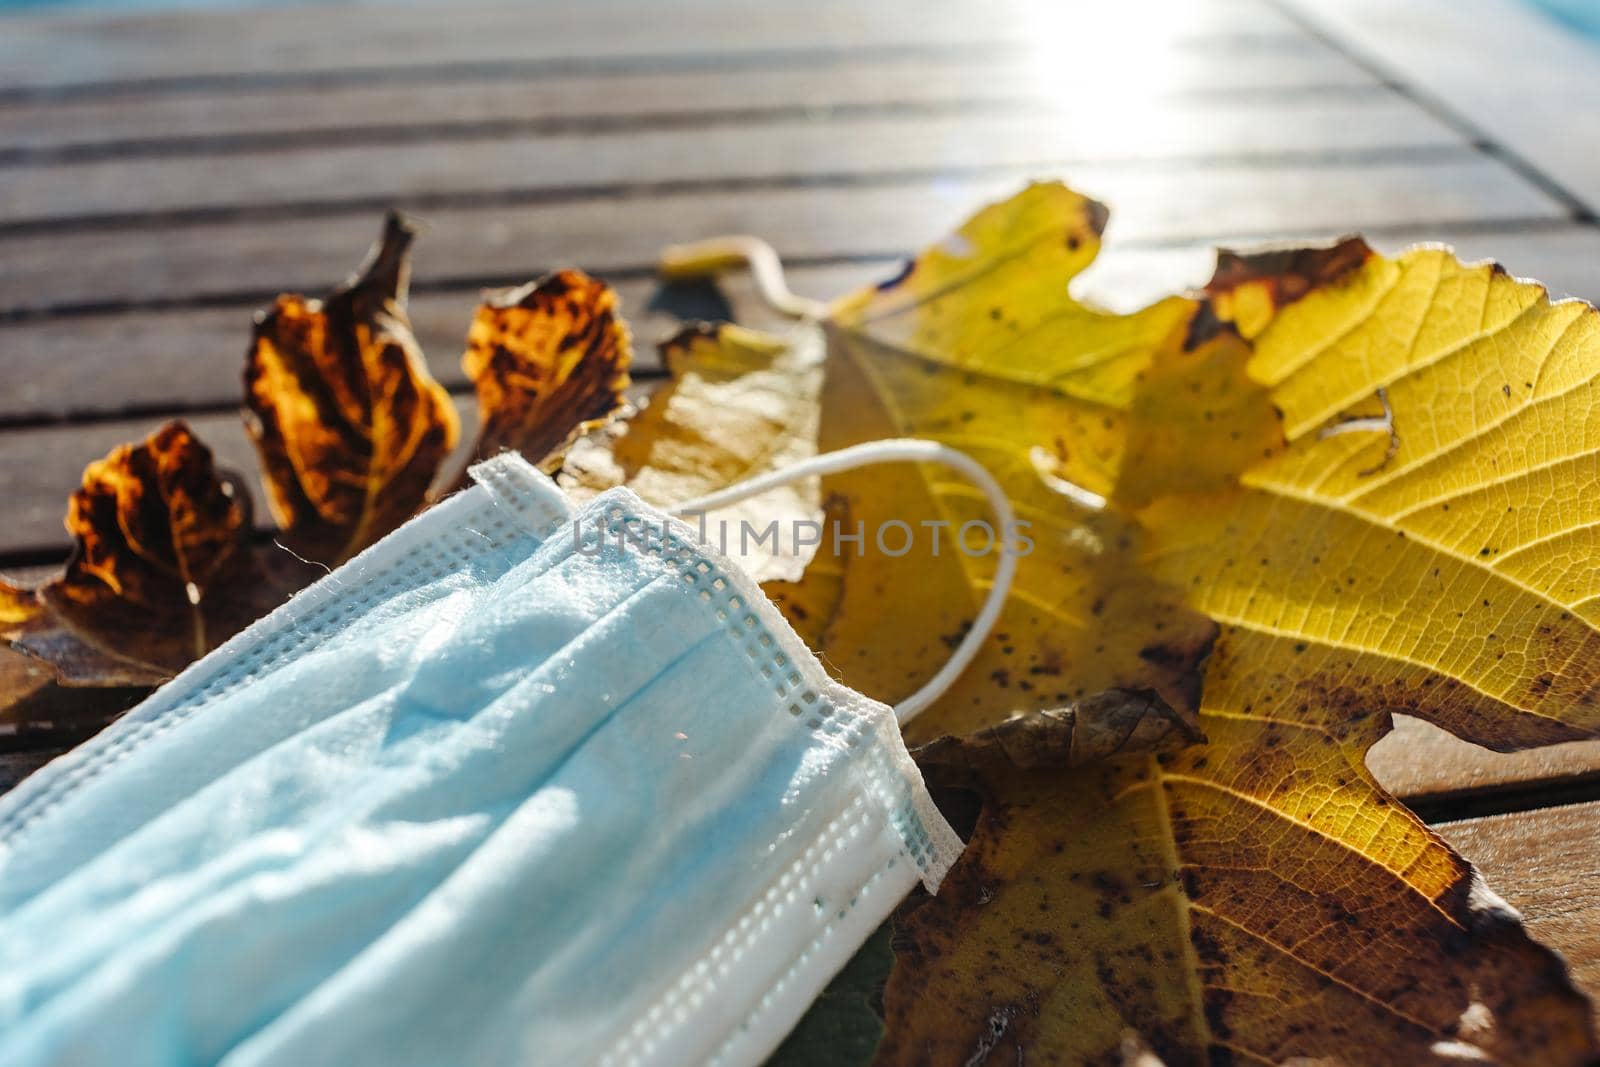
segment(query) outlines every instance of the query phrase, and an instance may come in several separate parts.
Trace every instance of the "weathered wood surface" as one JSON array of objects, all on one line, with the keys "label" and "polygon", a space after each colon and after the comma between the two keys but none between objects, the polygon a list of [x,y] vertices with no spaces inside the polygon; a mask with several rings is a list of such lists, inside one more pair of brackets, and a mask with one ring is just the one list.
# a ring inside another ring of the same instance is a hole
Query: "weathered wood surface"
[{"label": "weathered wood surface", "polygon": [[[1532,16],[1522,0],[1343,0],[1335,5],[1318,0],[1288,0],[1288,6],[1309,26],[1327,33],[1388,71],[1400,72],[1407,85],[1428,98],[1445,101],[1496,146],[1506,149],[1592,207],[1600,203],[1600,167],[1596,166],[1595,144],[1600,143],[1600,47],[1554,18]],[[1485,56],[1506,58],[1486,71]],[[1551,101],[1551,106],[1535,105],[1533,101]]]},{"label": "weathered wood surface", "polygon": [[[11,503],[9,522],[0,531],[0,553],[35,555],[68,547],[60,519],[63,499],[85,464],[115,443],[143,436],[167,417],[200,411],[191,421],[222,433],[217,445],[225,459],[251,469],[232,412],[241,395],[240,375],[255,302],[246,300],[224,306],[50,318],[0,325],[0,342],[17,385],[0,396],[0,440],[0,490]],[[730,318],[753,325],[780,328],[783,322],[763,307],[745,278],[734,274],[715,285],[663,287],[651,277],[625,276],[615,281],[637,339],[639,373],[649,375],[658,365],[654,344],[685,320]],[[1214,252],[1209,244],[1162,249],[1113,247],[1082,279],[1080,295],[1126,307],[1204,281]],[[1566,227],[1546,232],[1462,237],[1464,255],[1493,248],[1518,273],[1532,264],[1555,265],[1585,291],[1600,292],[1600,235],[1588,228]],[[478,297],[471,285],[414,296],[410,314],[436,377],[457,391],[467,389],[459,361],[467,324]],[[793,270],[791,281],[797,292],[828,298],[892,274],[896,261],[886,258]],[[1399,249],[1425,234],[1397,234],[1380,244]],[[347,266],[360,255],[361,240],[344,251]],[[532,270],[503,277],[508,284],[538,275]]]},{"label": "weathered wood surface", "polygon": [[1102,37],[1137,33],[1141,46],[1159,50],[1162,41],[1181,41],[1198,50],[1264,45],[1274,50],[1312,45],[1291,19],[1259,0],[1191,5],[1155,4],[1132,0],[1092,12],[1067,10],[1053,3],[995,0],[980,5],[828,0],[808,4],[691,2],[664,8],[636,0],[555,8],[485,3],[292,8],[243,19],[235,13],[183,11],[112,18],[95,13],[10,19],[0,46],[0,88],[20,97],[116,92],[131,82],[177,90],[315,79],[326,85],[385,77],[412,80],[438,70],[476,70],[513,65],[534,72],[722,65],[731,61],[775,65],[822,55],[965,51],[995,45],[1045,47],[1058,61],[1092,65]]},{"label": "weathered wood surface", "polygon": [[[334,86],[292,84],[206,93],[131,91],[108,96],[69,97],[36,107],[0,105],[0,159],[45,160],[188,153],[319,144],[428,142],[441,137],[701,125],[786,118],[823,119],[856,113],[903,114],[1069,110],[1063,96],[1090,99],[1106,90],[1104,73],[1077,65],[1046,68],[1015,48],[974,48],[941,56],[880,54],[861,61],[837,56],[789,66],[563,73],[529,77],[514,71],[464,70],[408,82],[380,81]],[[1344,57],[1316,46],[1265,51],[1258,48],[1199,50],[1159,39],[1147,61],[1159,78],[1129,77],[1115,84],[1115,90],[1170,102],[1233,96],[1264,101],[1314,95],[1331,101],[1358,94],[1383,94],[1376,79]]]},{"label": "weathered wood surface", "polygon": [[[0,352],[4,352],[11,387],[0,393],[0,426],[233,406],[240,396],[239,376],[253,312],[268,301],[264,293],[214,306],[114,310],[90,315],[48,316],[0,324]],[[1548,229],[1482,232],[1471,229],[1398,231],[1374,243],[1393,251],[1424,240],[1448,239],[1467,259],[1497,258],[1516,274],[1538,273],[1556,295],[1600,294],[1600,234],[1590,227],[1562,225]],[[732,318],[755,325],[775,325],[743,279],[735,274],[715,284],[663,287],[648,275],[628,274],[613,278],[637,339],[637,366],[645,373],[657,366],[654,344],[683,320]],[[1216,253],[1212,242],[1158,248],[1114,241],[1076,285],[1079,295],[1119,310],[1131,310],[1165,294],[1197,285],[1207,279]],[[412,322],[436,376],[451,387],[462,387],[459,352],[479,286],[447,283],[412,297]],[[797,291],[824,299],[893,274],[896,258],[869,258],[836,264],[793,268],[790,281]],[[25,546],[22,529],[0,529],[0,552]],[[340,271],[332,269],[298,287],[317,293],[336,280]],[[521,273],[508,270],[496,280],[507,285],[536,276],[540,268],[531,265]],[[362,248],[359,237],[345,251],[345,267],[353,265]],[[431,238],[423,238],[420,269],[434,258]],[[48,490],[55,473],[39,472],[38,483]],[[1224,234],[1215,243],[1236,243]]]},{"label": "weathered wood surface", "polygon": [[1459,740],[1442,729],[1406,716],[1396,716],[1394,730],[1370,750],[1366,762],[1377,778],[1389,789],[1429,812],[1448,817],[1455,807],[1485,802],[1490,795],[1513,796],[1512,803],[1525,803],[1528,796],[1540,790],[1600,787],[1600,741],[1577,741],[1513,753],[1496,753]]},{"label": "weathered wood surface", "polygon": [[1492,888],[1520,911],[1534,936],[1564,955],[1580,987],[1600,1001],[1600,802],[1589,802],[1488,816],[1438,825],[1438,832],[1480,868]]},{"label": "weathered wood surface", "polygon": [[[792,259],[829,261],[900,256],[946,231],[980,203],[1015,191],[1036,169],[1013,167],[991,172],[974,173],[951,167],[923,174],[885,175],[872,182],[731,184],[660,189],[645,182],[626,192],[527,200],[515,196],[400,200],[418,210],[425,228],[416,250],[415,284],[419,289],[521,278],[556,263],[580,263],[597,272],[646,272],[663,245],[718,233],[756,230]],[[1437,159],[1374,162],[1353,160],[1263,166],[1234,162],[1156,167],[1097,163],[1071,168],[1075,185],[1115,205],[1108,242],[1179,244],[1219,237],[1262,240],[1288,235],[1333,234],[1354,230],[1435,233],[1495,224],[1555,223],[1567,219],[1562,206],[1493,160],[1450,150]],[[115,228],[60,229],[0,237],[0,317],[142,305],[179,306],[301,287],[320,288],[344,276],[377,233],[380,211],[395,199],[380,197],[330,214],[294,212],[246,220]]]},{"label": "weathered wood surface", "polygon": [[1138,122],[1111,121],[1087,104],[1068,110],[949,116],[868,115],[680,127],[517,136],[497,131],[425,144],[322,144],[271,150],[128,158],[15,167],[6,179],[7,194],[0,206],[0,226],[154,213],[195,217],[228,211],[246,215],[286,206],[405,201],[446,189],[461,200],[474,195],[546,196],[651,184],[841,181],[887,174],[971,168],[1066,168],[1089,162],[1210,158],[1223,147],[1225,157],[1361,154],[1464,146],[1462,138],[1436,119],[1384,94],[1297,96],[1244,101],[1199,99],[1158,101],[1143,109]]}]

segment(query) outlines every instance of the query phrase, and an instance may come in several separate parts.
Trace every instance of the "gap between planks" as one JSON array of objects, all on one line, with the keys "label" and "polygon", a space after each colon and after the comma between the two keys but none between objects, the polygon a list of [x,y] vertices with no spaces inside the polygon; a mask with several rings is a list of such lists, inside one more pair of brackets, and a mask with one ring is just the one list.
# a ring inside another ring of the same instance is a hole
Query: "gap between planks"
[{"label": "gap between planks", "polygon": [[903,2],[861,4],[840,0],[818,0],[807,5],[703,3],[546,7],[534,14],[517,4],[356,6],[282,12],[192,11],[137,15],[9,16],[0,45],[0,90],[14,100],[142,89],[195,92],[314,78],[346,84],[359,78],[414,77],[414,69],[491,69],[515,63],[555,72],[752,64],[769,67],[851,52],[902,54],[916,50],[952,52],[997,45],[1026,46],[1055,43],[1057,62],[1069,62],[1084,46],[1101,47],[1121,33],[1146,44],[1188,40],[1198,49],[1305,46],[1308,36],[1282,14],[1254,0],[1154,5],[1133,1],[1085,12],[1009,0],[928,5]]},{"label": "gap between planks", "polygon": [[464,73],[454,80],[333,86],[296,85],[218,95],[131,93],[0,107],[0,161],[13,163],[176,153],[216,153],[322,144],[380,143],[512,134],[594,132],[770,121],[812,121],[852,115],[897,114],[908,116],[1023,110],[1103,109],[1107,98],[1121,101],[1260,100],[1388,93],[1374,77],[1344,57],[1326,50],[1309,54],[1191,52],[1180,49],[1150,57],[1161,73],[1155,80],[1136,70],[1110,76],[1082,68],[1046,69],[1029,50],[977,49],[948,57],[888,56],[865,63],[824,63],[810,69],[646,72],[624,70],[604,75],[566,75],[535,80]]},{"label": "gap between planks", "polygon": [[[1325,112],[1320,123],[1290,125],[1298,138],[1322,130],[1304,145],[1277,147],[1251,139],[1219,150],[1205,139],[1190,152],[1180,138],[1168,139],[1162,154],[1146,154],[1144,137],[1127,130],[1128,145],[1065,150],[1036,116],[1006,116],[990,123],[887,121],[857,124],[841,139],[838,130],[803,126],[786,136],[767,128],[771,153],[748,131],[621,135],[610,154],[598,152],[584,136],[489,143],[470,152],[422,153],[406,145],[316,151],[285,177],[273,173],[277,154],[218,158],[203,166],[181,158],[93,163],[9,171],[7,206],[0,209],[0,237],[171,228],[232,221],[261,223],[404,208],[420,210],[562,205],[592,200],[941,184],[980,180],[993,176],[1113,169],[1130,174],[1172,177],[1223,169],[1271,171],[1465,165],[1477,161],[1476,149],[1445,131],[1437,136],[1404,121],[1372,128],[1374,143],[1320,148],[1331,127]],[[1415,114],[1404,107],[1391,109],[1397,120]]]},{"label": "gap between planks", "polygon": [[1439,824],[1435,830],[1481,870],[1488,885],[1521,912],[1531,936],[1563,954],[1579,987],[1593,999],[1600,999],[1600,800]]},{"label": "gap between planks", "polygon": [[[522,276],[538,265],[576,264],[604,275],[646,271],[663,246],[725,232],[755,232],[769,239],[789,262],[835,262],[898,256],[948,231],[980,205],[1015,192],[1035,168],[1005,168],[999,173],[942,178],[883,176],[873,182],[775,187],[700,182],[678,190],[642,189],[630,196],[597,195],[530,204],[503,202],[424,209],[416,259],[416,289],[464,287]],[[1221,235],[1261,239],[1346,232],[1454,232],[1562,225],[1565,209],[1491,160],[1453,156],[1429,162],[1295,164],[1267,168],[1226,163],[1160,170],[1103,164],[1074,167],[1069,177],[1074,186],[1112,206],[1107,244],[1113,246],[1191,244]],[[255,300],[289,288],[323,289],[348,273],[378,229],[380,203],[367,210],[342,209],[332,217],[226,221],[123,232],[70,229],[0,238],[0,320],[142,305]]]}]

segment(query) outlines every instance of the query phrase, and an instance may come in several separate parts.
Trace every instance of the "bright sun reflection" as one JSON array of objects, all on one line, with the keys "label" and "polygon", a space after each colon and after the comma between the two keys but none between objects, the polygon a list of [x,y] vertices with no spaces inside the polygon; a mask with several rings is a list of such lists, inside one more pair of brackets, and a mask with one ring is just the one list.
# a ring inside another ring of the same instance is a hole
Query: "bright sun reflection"
[{"label": "bright sun reflection", "polygon": [[1206,32],[1211,6],[1176,0],[1134,0],[1130,2],[1066,2],[1062,0],[1034,0],[1010,8],[1029,46],[1027,63],[1033,91],[1099,125],[1129,119],[1129,109],[1148,109],[1154,97],[1166,96],[1175,82],[1173,40]]},{"label": "bright sun reflection", "polygon": [[1117,232],[1149,208],[1141,194],[1151,175],[1122,163],[1189,155],[1205,111],[1198,98],[1203,97],[1205,71],[1216,66],[1205,39],[1229,32],[1222,23],[1228,6],[1183,0],[1025,0],[1001,9],[1018,22],[1018,36],[1025,40],[1025,56],[1014,69],[1019,93],[1047,107],[1048,144],[1034,145],[1037,158],[1060,160],[1060,165],[1040,169],[1039,176],[1057,176],[1114,207],[1102,256],[1074,285],[1079,296],[1120,311],[1130,311],[1167,292],[1201,282],[1209,273],[1211,254],[1204,248],[1156,256],[1118,251]]}]

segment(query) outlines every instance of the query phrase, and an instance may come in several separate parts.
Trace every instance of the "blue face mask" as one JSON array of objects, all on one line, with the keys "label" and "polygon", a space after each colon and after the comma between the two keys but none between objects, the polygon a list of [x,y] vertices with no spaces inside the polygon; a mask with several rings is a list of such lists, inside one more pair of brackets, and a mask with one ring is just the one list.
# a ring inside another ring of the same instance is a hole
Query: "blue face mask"
[{"label": "blue face mask", "polygon": [[[760,1062],[835,972],[915,883],[933,889],[962,846],[931,803],[888,708],[834,682],[750,580],[627,490],[611,490],[574,515],[550,480],[510,455],[476,468],[477,485],[433,508],[199,662],[91,742],[48,766],[0,801],[0,1064],[419,1065]],[[925,705],[975,651],[988,625],[981,617],[957,661],[902,711]],[[951,459],[932,445],[903,443],[886,458]],[[861,464],[860,456],[823,457],[801,473]]]}]

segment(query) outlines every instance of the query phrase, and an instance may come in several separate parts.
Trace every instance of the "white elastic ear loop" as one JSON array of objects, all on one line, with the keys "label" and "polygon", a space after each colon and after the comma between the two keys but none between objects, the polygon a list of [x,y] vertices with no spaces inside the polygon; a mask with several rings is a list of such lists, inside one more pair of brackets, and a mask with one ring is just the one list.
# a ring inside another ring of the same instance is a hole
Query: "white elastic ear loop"
[{"label": "white elastic ear loop", "polygon": [[1010,501],[989,471],[967,454],[932,441],[912,439],[887,439],[860,444],[800,461],[782,469],[761,475],[714,493],[666,509],[675,516],[710,511],[809,476],[837,472],[889,462],[927,462],[949,467],[965,475],[985,496],[999,524],[1000,559],[988,594],[972,625],[942,668],[922,687],[893,707],[898,720],[902,725],[945,693],[973,660],[998,619],[1016,573],[1018,554],[1011,537],[1015,519]]}]

